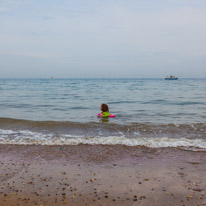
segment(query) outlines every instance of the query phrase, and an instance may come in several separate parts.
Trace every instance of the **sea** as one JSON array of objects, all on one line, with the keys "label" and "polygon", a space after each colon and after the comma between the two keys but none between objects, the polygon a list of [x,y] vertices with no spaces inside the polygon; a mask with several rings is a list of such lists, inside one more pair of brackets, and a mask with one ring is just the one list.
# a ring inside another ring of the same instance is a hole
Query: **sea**
[{"label": "sea", "polygon": [[[46,145],[76,145],[81,144],[98,145],[114,145],[141,146],[152,148],[161,148],[170,147],[196,151],[206,151],[206,79],[182,79],[174,80],[154,79],[117,79],[51,79],[0,79],[0,144]],[[97,118],[102,103],[108,104],[110,113],[115,114],[116,118]]]}]

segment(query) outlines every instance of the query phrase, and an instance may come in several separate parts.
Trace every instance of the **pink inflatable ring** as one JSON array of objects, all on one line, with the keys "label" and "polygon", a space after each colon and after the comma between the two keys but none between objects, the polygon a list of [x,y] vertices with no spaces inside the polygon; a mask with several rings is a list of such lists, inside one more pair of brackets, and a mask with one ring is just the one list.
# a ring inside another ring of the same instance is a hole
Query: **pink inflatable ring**
[{"label": "pink inflatable ring", "polygon": [[114,118],[116,116],[113,114],[105,115],[101,113],[99,113],[98,112],[97,117],[105,117]]}]

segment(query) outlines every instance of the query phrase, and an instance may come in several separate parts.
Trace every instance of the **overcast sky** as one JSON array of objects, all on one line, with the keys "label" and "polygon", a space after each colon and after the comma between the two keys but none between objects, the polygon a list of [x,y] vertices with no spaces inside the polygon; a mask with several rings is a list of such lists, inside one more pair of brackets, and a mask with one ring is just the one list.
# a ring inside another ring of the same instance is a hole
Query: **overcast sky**
[{"label": "overcast sky", "polygon": [[170,74],[180,77],[206,77],[206,0],[60,0],[56,1],[52,0],[0,0],[0,77],[33,77],[48,78],[52,76],[57,77],[69,78],[78,77],[134,77],[138,78],[145,77],[158,77],[162,78]]}]

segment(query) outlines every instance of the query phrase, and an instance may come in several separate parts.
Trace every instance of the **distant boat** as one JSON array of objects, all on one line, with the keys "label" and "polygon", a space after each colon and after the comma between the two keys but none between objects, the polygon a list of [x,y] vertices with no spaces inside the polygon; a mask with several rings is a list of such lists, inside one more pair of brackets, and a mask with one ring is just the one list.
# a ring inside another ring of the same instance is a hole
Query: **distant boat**
[{"label": "distant boat", "polygon": [[167,80],[178,80],[178,77],[176,77],[172,75],[168,76],[164,79]]}]

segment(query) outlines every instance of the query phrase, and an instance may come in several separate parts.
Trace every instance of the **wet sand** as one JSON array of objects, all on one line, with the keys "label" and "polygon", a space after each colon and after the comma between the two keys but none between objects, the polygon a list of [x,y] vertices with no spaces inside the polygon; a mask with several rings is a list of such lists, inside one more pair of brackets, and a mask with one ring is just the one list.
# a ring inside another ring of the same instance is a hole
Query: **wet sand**
[{"label": "wet sand", "polygon": [[45,205],[51,206],[56,205],[70,205],[74,206],[85,205],[103,205],[108,206],[112,205],[139,206],[181,206],[206,205],[206,152],[195,152],[176,149],[151,149],[140,147],[87,145],[69,146],[38,146],[0,145],[0,206],[4,206]]}]

